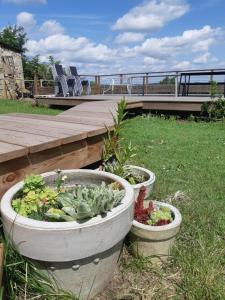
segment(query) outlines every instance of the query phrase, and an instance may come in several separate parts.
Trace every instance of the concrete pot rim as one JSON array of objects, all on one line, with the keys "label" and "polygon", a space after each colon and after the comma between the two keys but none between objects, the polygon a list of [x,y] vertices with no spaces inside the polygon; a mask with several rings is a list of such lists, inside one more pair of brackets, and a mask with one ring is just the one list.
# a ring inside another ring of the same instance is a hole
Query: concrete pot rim
[{"label": "concrete pot rim", "polygon": [[[10,188],[2,197],[0,209],[2,214],[7,218],[13,223],[16,222],[18,225],[29,228],[34,227],[32,228],[40,230],[57,231],[61,230],[63,231],[73,229],[80,229],[89,227],[100,224],[117,216],[122,212],[125,211],[130,204],[130,200],[134,198],[134,194],[133,189],[129,183],[125,180],[120,177],[110,173],[102,171],[91,170],[87,169],[70,169],[66,170],[62,170],[62,174],[76,173],[85,175],[92,174],[97,176],[101,176],[111,180],[119,183],[123,187],[125,191],[125,195],[120,204],[112,209],[105,217],[99,215],[88,220],[83,223],[75,221],[63,222],[52,222],[40,221],[24,217],[16,213],[12,207],[11,204],[12,199],[17,192],[23,187],[24,181],[19,182]],[[56,172],[48,172],[40,175],[44,178],[56,174]]]},{"label": "concrete pot rim", "polygon": [[180,226],[181,222],[182,222],[182,218],[181,214],[177,208],[170,204],[158,201],[152,201],[155,203],[161,206],[167,207],[172,211],[174,215],[174,219],[170,224],[159,226],[146,225],[136,221],[137,220],[133,220],[132,225],[137,228],[141,230],[156,232],[160,232],[169,230],[177,227]]},{"label": "concrete pot rim", "polygon": [[133,165],[126,165],[132,169],[134,169],[142,172],[148,175],[149,177],[149,179],[141,183],[135,184],[131,186],[135,189],[139,189],[143,186],[148,186],[154,183],[156,178],[155,174],[151,171],[145,168]]}]

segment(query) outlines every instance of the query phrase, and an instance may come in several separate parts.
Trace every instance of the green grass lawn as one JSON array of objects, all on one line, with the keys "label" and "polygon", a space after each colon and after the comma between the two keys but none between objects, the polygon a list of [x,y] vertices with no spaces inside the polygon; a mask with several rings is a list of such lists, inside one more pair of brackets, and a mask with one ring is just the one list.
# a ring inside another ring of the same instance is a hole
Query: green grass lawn
[{"label": "green grass lawn", "polygon": [[[183,219],[182,228],[173,251],[171,260],[167,265],[157,268],[151,266],[147,260],[129,258],[124,260],[122,267],[122,272],[130,284],[123,284],[131,295],[140,295],[140,299],[197,299],[225,299],[225,283],[224,279],[225,255],[225,126],[220,123],[204,123],[186,122],[149,117],[137,117],[126,122],[124,138],[131,141],[137,148],[137,155],[132,163],[148,168],[156,174],[156,181],[153,195],[153,199],[165,199],[168,195],[173,194],[177,191],[184,191],[190,197],[189,201],[175,203],[182,213]],[[117,292],[124,292],[120,288]]]},{"label": "green grass lawn", "polygon": [[[96,299],[121,299],[125,300],[132,299],[142,300],[159,299],[191,299],[195,300],[216,299],[225,299],[225,283],[224,279],[225,255],[225,126],[221,123],[201,123],[177,121],[172,119],[168,120],[146,116],[127,120],[125,124],[124,137],[127,143],[130,139],[137,149],[137,154],[132,163],[152,170],[156,175],[156,182],[152,199],[162,200],[179,190],[184,192],[191,198],[186,202],[178,201],[174,204],[181,210],[183,218],[182,228],[177,240],[170,261],[162,266],[152,266],[148,259],[135,259],[126,252],[122,256],[121,268],[105,295]],[[0,113],[18,112],[55,115],[61,111],[42,107],[34,107],[30,104],[17,101],[10,101],[0,100]]]},{"label": "green grass lawn", "polygon": [[32,105],[32,103],[19,100],[6,100],[0,99],[0,114],[11,113],[24,113],[37,114],[56,115],[61,112],[63,112],[61,110],[53,109],[45,107],[39,107]]}]

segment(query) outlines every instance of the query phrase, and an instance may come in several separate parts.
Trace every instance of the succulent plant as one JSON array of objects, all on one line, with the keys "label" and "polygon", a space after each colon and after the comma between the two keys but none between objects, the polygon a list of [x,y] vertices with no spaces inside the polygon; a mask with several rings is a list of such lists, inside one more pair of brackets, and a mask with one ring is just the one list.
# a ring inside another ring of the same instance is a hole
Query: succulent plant
[{"label": "succulent plant", "polygon": [[169,208],[162,206],[158,207],[155,207],[154,211],[152,212],[151,212],[149,220],[146,222],[150,225],[156,226],[165,225],[171,223],[173,220],[172,216],[171,211]]},{"label": "succulent plant", "polygon": [[68,191],[58,194],[57,200],[61,208],[61,212],[64,212],[64,216],[62,213],[57,214],[57,217],[50,209],[45,216],[52,218],[63,219],[65,220],[65,215],[69,216],[74,220],[81,220],[94,217],[99,214],[104,214],[111,210],[114,207],[118,205],[124,196],[124,190],[114,189],[112,185],[107,185],[104,182],[100,185],[94,185],[96,184],[88,185],[77,185],[72,189]]},{"label": "succulent plant", "polygon": [[25,183],[23,189],[17,194],[17,198],[12,200],[12,206],[17,213],[23,216],[38,220],[61,221],[66,221],[81,220],[91,218],[99,214],[105,214],[113,208],[118,205],[124,196],[125,191],[120,189],[118,183],[114,182],[109,185],[103,182],[101,185],[92,184],[88,185],[76,185],[75,187],[67,189],[61,187],[64,182],[64,177],[58,177],[56,184],[56,189],[53,188],[46,185],[42,177],[38,175],[32,175],[25,178]]},{"label": "succulent plant", "polygon": [[57,196],[57,192],[51,188],[45,185],[43,178],[39,175],[30,175],[25,178],[24,182],[24,186],[21,192],[19,193],[17,198],[12,200],[12,206],[15,210],[19,214],[26,217],[31,216],[36,219],[40,219],[40,215],[45,213],[48,209],[50,207],[56,203]]},{"label": "succulent plant", "polygon": [[144,182],[146,180],[145,176],[134,172],[132,168],[125,164],[121,164],[118,160],[113,160],[112,162],[108,162],[104,164],[104,170],[107,172],[109,172],[121,177],[128,181],[129,183],[133,185]]},{"label": "succulent plant", "polygon": [[144,202],[146,192],[146,188],[144,185],[140,190],[137,200],[135,202],[135,207],[134,218],[137,222],[148,225],[155,226],[160,226],[169,224],[173,221],[173,217],[170,209],[167,207],[160,205],[155,204],[151,201],[150,200],[147,207],[145,207]]},{"label": "succulent plant", "polygon": [[42,176],[38,175],[34,175],[32,174],[30,175],[25,177],[23,191],[25,193],[27,193],[32,190],[39,191],[40,191],[44,188],[45,184],[44,180],[43,180]]}]

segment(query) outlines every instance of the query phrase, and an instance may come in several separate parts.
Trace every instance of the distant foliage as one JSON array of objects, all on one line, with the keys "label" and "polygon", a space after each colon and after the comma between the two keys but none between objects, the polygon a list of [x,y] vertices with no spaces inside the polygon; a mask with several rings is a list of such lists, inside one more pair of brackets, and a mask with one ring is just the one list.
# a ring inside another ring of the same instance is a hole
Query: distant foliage
[{"label": "distant foliage", "polygon": [[223,120],[225,117],[225,99],[224,99],[221,97],[220,97],[216,100],[203,103],[202,107],[201,108],[201,113],[202,115],[210,120]]},{"label": "distant foliage", "polygon": [[54,58],[52,57],[53,56],[49,57],[49,64],[47,63],[41,63],[40,61],[40,57],[41,56],[37,55],[32,58],[30,58],[23,56],[23,62],[24,76],[26,80],[33,80],[35,73],[38,77],[38,78],[47,80],[51,80],[53,79],[52,74],[50,67],[50,65],[54,62]]},{"label": "distant foliage", "polygon": [[27,41],[27,35],[23,27],[19,26],[12,26],[10,25],[6,27],[1,31],[0,32],[0,42],[4,43],[4,44],[17,50],[23,53],[26,51],[25,44]]},{"label": "distant foliage", "polygon": [[161,84],[175,84],[175,77],[166,76],[166,77],[159,82]]},{"label": "distant foliage", "polygon": [[212,80],[210,83],[210,92],[209,90],[211,99],[213,99],[217,96],[218,92],[218,87],[217,82]]}]

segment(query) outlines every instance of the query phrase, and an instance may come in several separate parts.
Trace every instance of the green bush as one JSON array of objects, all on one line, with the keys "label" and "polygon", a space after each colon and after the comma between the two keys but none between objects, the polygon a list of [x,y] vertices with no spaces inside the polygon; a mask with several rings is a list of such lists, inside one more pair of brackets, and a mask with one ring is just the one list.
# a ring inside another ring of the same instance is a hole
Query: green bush
[{"label": "green bush", "polygon": [[220,97],[216,100],[203,103],[202,107],[201,108],[201,115],[208,118],[210,120],[220,120],[225,118],[225,99],[224,99],[221,97]]}]

